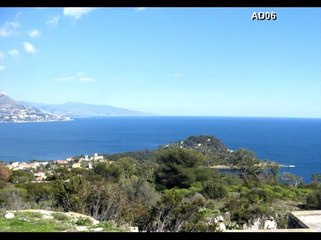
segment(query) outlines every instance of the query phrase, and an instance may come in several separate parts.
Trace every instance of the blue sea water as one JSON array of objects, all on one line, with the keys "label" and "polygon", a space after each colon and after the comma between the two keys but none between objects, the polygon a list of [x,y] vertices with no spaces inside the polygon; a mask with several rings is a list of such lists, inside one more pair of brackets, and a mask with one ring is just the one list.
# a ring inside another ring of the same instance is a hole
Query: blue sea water
[{"label": "blue sea water", "polygon": [[111,153],[150,149],[155,149],[160,145],[184,139],[190,136],[204,134],[212,135],[222,140],[229,149],[247,148],[256,152],[259,158],[267,160],[273,160],[286,165],[295,165],[295,168],[282,168],[282,171],[291,172],[303,177],[305,181],[309,181],[312,173],[321,173],[321,119],[261,118],[213,117],[106,117],[100,118],[75,119],[75,121],[35,123],[10,123],[0,124],[0,160],[7,162],[12,161],[47,160],[64,159],[68,157],[82,154],[105,153]]}]

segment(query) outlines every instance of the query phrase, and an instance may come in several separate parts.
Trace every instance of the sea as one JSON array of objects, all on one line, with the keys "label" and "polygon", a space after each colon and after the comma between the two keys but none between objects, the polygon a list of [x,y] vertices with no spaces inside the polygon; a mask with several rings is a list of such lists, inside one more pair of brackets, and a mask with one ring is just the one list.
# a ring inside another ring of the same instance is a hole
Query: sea
[{"label": "sea", "polygon": [[310,182],[312,173],[321,173],[321,119],[277,118],[231,117],[167,117],[163,116],[141,117],[115,117],[81,118],[72,121],[50,122],[6,123],[0,123],[0,160],[6,163],[13,161],[48,160],[56,160],[83,154],[88,155],[119,152],[156,149],[160,146],[168,143],[183,140],[190,136],[197,135],[211,135],[221,140],[229,149],[234,150],[244,148],[254,151],[259,159],[275,161],[288,167],[281,167],[281,172],[290,172],[303,177],[305,182]]}]

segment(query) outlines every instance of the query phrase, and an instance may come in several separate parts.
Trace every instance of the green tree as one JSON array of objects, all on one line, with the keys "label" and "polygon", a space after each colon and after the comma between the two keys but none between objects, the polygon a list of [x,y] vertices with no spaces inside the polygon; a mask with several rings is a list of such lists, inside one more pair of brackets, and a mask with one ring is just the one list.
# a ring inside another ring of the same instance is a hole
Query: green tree
[{"label": "green tree", "polygon": [[155,182],[155,169],[157,168],[157,164],[155,160],[156,159],[149,159],[140,164],[137,170],[137,176],[138,176],[143,179],[146,179],[148,182],[153,183]]},{"label": "green tree", "polygon": [[321,174],[317,173],[313,174],[312,175],[312,184],[316,186],[319,186],[321,183]]},{"label": "green tree", "polygon": [[51,181],[53,181],[57,179],[64,180],[66,180],[70,178],[71,174],[69,170],[68,169],[68,168],[60,166],[56,166],[56,167],[53,172],[53,174],[48,176],[46,180]]},{"label": "green tree", "polygon": [[232,153],[232,164],[237,167],[240,168],[247,168],[254,165],[259,163],[259,161],[257,160],[255,152],[245,149],[238,149]]},{"label": "green tree", "polygon": [[281,183],[285,184],[286,185],[296,187],[303,183],[304,182],[302,177],[297,176],[294,174],[288,172],[284,172],[281,177]]},{"label": "green tree", "polygon": [[119,159],[114,163],[121,171],[120,170],[120,175],[125,178],[129,178],[137,174],[139,162],[135,159],[131,157],[124,157]]},{"label": "green tree", "polygon": [[9,181],[12,183],[27,183],[32,181],[36,179],[35,178],[33,174],[31,172],[27,171],[20,170],[16,170],[15,172],[14,170],[11,176]]},{"label": "green tree", "polygon": [[245,179],[248,181],[254,181],[258,183],[265,182],[271,182],[275,183],[278,182],[279,172],[279,165],[273,162],[264,161],[264,162],[257,159],[256,154],[252,151],[245,149],[240,149],[232,153],[232,164],[237,170],[239,174],[240,178]]},{"label": "green tree", "polygon": [[321,210],[321,187],[320,187],[313,192],[308,195],[307,200],[307,204],[310,208],[315,209]]},{"label": "green tree", "polygon": [[63,208],[64,211],[71,211],[83,213],[85,212],[85,202],[91,187],[88,184],[83,177],[79,176],[73,176],[68,180],[62,180],[58,179],[54,181],[53,191],[55,202],[56,207]]},{"label": "green tree", "polygon": [[28,199],[33,201],[38,204],[39,204],[42,202],[48,201],[53,199],[53,193],[52,195],[53,190],[53,186],[52,183],[29,183],[27,184],[26,185],[27,195]]},{"label": "green tree", "polygon": [[316,208],[319,210],[321,210],[321,189],[319,189],[316,194],[317,199],[317,203]]},{"label": "green tree", "polygon": [[278,183],[280,173],[280,169],[279,164],[275,163],[277,162],[270,161],[268,163],[267,161],[265,165],[263,168],[262,175],[258,180],[262,182],[262,181],[270,183]]},{"label": "green tree", "polygon": [[115,162],[111,163],[100,162],[96,164],[95,164],[93,168],[93,172],[101,176],[107,180],[115,182],[118,182],[121,176],[122,172],[122,171],[119,165],[115,164]]},{"label": "green tree", "polygon": [[156,170],[156,183],[161,189],[165,188],[169,189],[174,187],[185,188],[190,187],[193,182],[197,181],[197,169],[204,163],[205,159],[203,154],[194,150],[175,148],[171,148],[167,149],[164,149],[160,151],[157,157],[157,161],[159,166]]},{"label": "green tree", "polygon": [[233,152],[232,155],[232,164],[237,170],[239,174],[240,178],[244,179],[245,178],[251,178],[256,175],[260,173],[260,168],[256,164],[260,163],[259,162],[256,158],[256,154],[253,152],[249,150],[245,149],[237,149],[239,150]]}]

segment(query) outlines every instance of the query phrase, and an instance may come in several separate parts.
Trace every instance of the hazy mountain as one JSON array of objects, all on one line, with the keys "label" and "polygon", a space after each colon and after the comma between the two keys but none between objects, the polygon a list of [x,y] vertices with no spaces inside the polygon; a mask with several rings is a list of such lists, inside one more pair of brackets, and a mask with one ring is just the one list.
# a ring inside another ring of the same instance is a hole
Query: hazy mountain
[{"label": "hazy mountain", "polygon": [[51,114],[43,112],[37,108],[27,105],[22,104],[17,102],[6,94],[6,93],[0,91],[0,122],[37,122],[54,121],[69,120],[68,118],[60,116],[60,115]]},{"label": "hazy mountain", "polygon": [[22,105],[18,103],[10,97],[5,93],[1,91],[0,92],[0,109],[18,108],[24,107]]},{"label": "hazy mountain", "polygon": [[47,104],[22,101],[21,103],[35,107],[39,108],[41,110],[50,114],[57,114],[72,117],[82,117],[105,116],[142,116],[155,115],[153,114],[140,112],[127,109],[123,108],[119,108],[111,106],[105,105],[101,105],[87,104],[75,102],[69,102],[61,104]]}]

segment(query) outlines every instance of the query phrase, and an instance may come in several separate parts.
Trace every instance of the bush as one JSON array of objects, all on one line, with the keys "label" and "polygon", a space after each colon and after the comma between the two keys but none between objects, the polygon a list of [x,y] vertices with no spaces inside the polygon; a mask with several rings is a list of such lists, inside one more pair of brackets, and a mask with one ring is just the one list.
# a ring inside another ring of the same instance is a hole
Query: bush
[{"label": "bush", "polygon": [[203,187],[201,182],[196,182],[190,185],[192,186],[188,189],[193,193],[201,192],[203,191]]},{"label": "bush", "polygon": [[52,184],[50,183],[30,183],[25,185],[28,195],[28,199],[33,201],[38,204],[39,203],[45,201],[51,200],[53,198],[52,189]]},{"label": "bush", "polygon": [[12,183],[27,183],[32,181],[36,179],[35,178],[34,175],[30,172],[29,171],[17,170],[18,171],[13,171],[13,172],[9,180]]},{"label": "bush", "polygon": [[309,194],[307,198],[307,205],[312,208],[314,209],[318,209],[321,210],[321,188],[318,189],[318,190]]},{"label": "bush", "polygon": [[30,202],[29,204],[26,200],[26,191],[25,189],[21,189],[15,188],[13,189],[5,189],[0,192],[0,208],[3,209],[9,210],[12,209],[25,209],[30,207]]},{"label": "bush", "polygon": [[114,163],[111,164],[109,163],[100,162],[95,165],[94,164],[93,173],[99,175],[109,181],[118,182],[120,178],[122,171],[122,170],[118,165]]},{"label": "bush", "polygon": [[280,216],[277,220],[278,228],[282,229],[286,229],[288,225],[288,215],[286,214],[284,214]]},{"label": "bush", "polygon": [[203,190],[202,193],[206,196],[212,199],[218,199],[223,198],[227,195],[227,191],[225,187],[224,186],[220,184],[216,184],[215,182],[211,181],[209,182],[205,182],[203,186]]},{"label": "bush", "polygon": [[221,173],[220,175],[222,176],[222,180],[224,180],[224,182],[228,185],[238,185],[240,184],[240,180],[235,174],[229,173]]},{"label": "bush", "polygon": [[309,194],[306,201],[308,206],[314,208],[316,207],[318,203],[318,199],[315,193],[310,193],[312,194]]},{"label": "bush", "polygon": [[0,162],[0,181],[6,182],[8,181],[10,177],[11,171]]},{"label": "bush", "polygon": [[0,189],[4,189],[6,187],[7,183],[3,181],[0,180]]},{"label": "bush", "polygon": [[53,197],[55,202],[55,206],[59,208],[60,207],[62,207],[64,211],[71,211],[78,212],[82,213],[85,205],[85,201],[88,194],[88,190],[90,189],[88,182],[85,181],[82,177],[78,176],[75,176],[70,178],[69,182],[59,181],[61,180],[56,180],[53,185]]},{"label": "bush", "polygon": [[277,196],[270,187],[269,185],[268,187],[264,187],[262,190],[262,194],[264,198],[265,201],[271,203],[276,197]]},{"label": "bush", "polygon": [[241,195],[246,194],[247,194],[251,191],[248,187],[242,186],[239,188],[239,191]]},{"label": "bush", "polygon": [[204,219],[204,215],[200,209],[204,209],[206,206],[204,197],[200,193],[192,194],[186,189],[174,189],[166,190],[164,191],[161,200],[151,209],[149,213],[149,217],[146,219],[145,226],[141,225],[141,229],[145,229],[147,231],[161,231],[159,232],[167,231],[171,232],[188,231],[192,231],[194,226],[198,225]]}]

